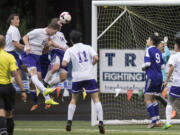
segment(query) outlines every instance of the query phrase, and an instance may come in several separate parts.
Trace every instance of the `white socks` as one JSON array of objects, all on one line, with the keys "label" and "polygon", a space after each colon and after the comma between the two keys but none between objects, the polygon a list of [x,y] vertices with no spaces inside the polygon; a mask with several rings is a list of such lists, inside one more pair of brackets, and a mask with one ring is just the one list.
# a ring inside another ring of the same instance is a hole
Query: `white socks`
[{"label": "white socks", "polygon": [[172,110],[172,106],[168,104],[166,107],[166,124],[171,124],[171,116]]},{"label": "white socks", "polygon": [[97,115],[99,121],[103,121],[103,111],[102,107],[101,102],[96,102],[95,104],[95,108]]},{"label": "white socks", "polygon": [[46,87],[42,84],[41,80],[40,82],[37,75],[33,75],[31,78],[33,83],[34,83],[34,85],[38,87],[38,89],[42,91],[43,93],[46,89]]},{"label": "white socks", "polygon": [[44,81],[47,83],[48,83],[48,81],[52,78],[53,74],[53,73],[50,72],[52,71],[48,71],[45,77]]},{"label": "white socks", "polygon": [[76,105],[74,104],[69,104],[68,109],[68,120],[71,120],[72,121],[74,114],[74,113],[76,109]]}]

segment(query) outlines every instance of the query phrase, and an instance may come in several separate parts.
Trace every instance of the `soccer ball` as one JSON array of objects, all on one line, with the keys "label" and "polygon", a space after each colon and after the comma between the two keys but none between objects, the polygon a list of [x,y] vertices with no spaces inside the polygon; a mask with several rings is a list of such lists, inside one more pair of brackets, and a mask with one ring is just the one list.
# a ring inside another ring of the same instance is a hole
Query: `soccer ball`
[{"label": "soccer ball", "polygon": [[71,19],[71,16],[69,12],[63,12],[61,13],[59,18],[60,18],[61,23],[66,24],[70,23]]}]

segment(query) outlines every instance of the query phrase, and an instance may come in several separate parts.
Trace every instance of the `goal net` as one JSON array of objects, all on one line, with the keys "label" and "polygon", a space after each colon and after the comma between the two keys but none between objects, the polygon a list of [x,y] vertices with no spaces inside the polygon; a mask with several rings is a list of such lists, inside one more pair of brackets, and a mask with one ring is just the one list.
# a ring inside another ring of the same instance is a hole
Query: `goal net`
[{"label": "goal net", "polygon": [[[101,93],[100,98],[102,103],[104,114],[104,120],[105,124],[131,124],[135,123],[144,124],[150,122],[149,116],[146,109],[142,95],[145,84],[145,73],[141,71],[141,66],[143,63],[146,40],[149,35],[157,32],[162,40],[165,35],[169,37],[168,45],[169,49],[173,49],[173,42],[175,33],[180,29],[180,2],[177,0],[153,0],[149,1],[143,0],[103,1],[94,1],[92,3],[92,44],[94,49],[99,53],[100,61],[95,69],[97,78]],[[98,123],[93,103],[92,104],[92,125],[96,125]],[[161,119],[165,119],[165,108],[160,102],[160,115]],[[179,123],[180,114],[172,121],[175,123]],[[176,106],[177,111],[180,110],[180,103],[177,99]]]}]

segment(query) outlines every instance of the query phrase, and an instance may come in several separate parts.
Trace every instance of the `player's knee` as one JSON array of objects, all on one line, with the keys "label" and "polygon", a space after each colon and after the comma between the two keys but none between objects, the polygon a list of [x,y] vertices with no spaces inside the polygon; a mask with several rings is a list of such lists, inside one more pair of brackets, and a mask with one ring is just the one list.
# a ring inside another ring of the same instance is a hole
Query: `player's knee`
[{"label": "player's knee", "polygon": [[152,103],[150,99],[146,98],[144,98],[144,101],[147,106],[149,104]]},{"label": "player's knee", "polygon": [[71,99],[70,104],[72,104],[76,105],[77,104],[77,100],[75,99]]},{"label": "player's knee", "polygon": [[0,109],[0,116],[5,117],[6,115],[6,113],[4,109]]},{"label": "player's knee", "polygon": [[99,102],[100,102],[98,94],[98,92],[94,93],[91,94],[91,98],[92,98],[94,103]]},{"label": "player's knee", "polygon": [[6,118],[12,118],[13,116],[12,111],[7,111],[6,114]]},{"label": "player's knee", "polygon": [[72,94],[72,98],[70,102],[70,104],[75,104],[76,105],[78,101],[78,96],[80,95],[76,94]]}]

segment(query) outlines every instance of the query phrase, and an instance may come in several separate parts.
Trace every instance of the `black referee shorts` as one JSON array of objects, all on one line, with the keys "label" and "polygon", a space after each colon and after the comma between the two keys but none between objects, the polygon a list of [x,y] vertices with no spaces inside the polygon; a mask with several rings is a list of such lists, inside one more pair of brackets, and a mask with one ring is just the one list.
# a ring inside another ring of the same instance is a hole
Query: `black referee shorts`
[{"label": "black referee shorts", "polygon": [[15,93],[16,93],[15,89],[12,84],[10,84],[4,85],[0,84],[0,109],[5,109],[7,111],[12,111],[14,109],[15,101]]}]

